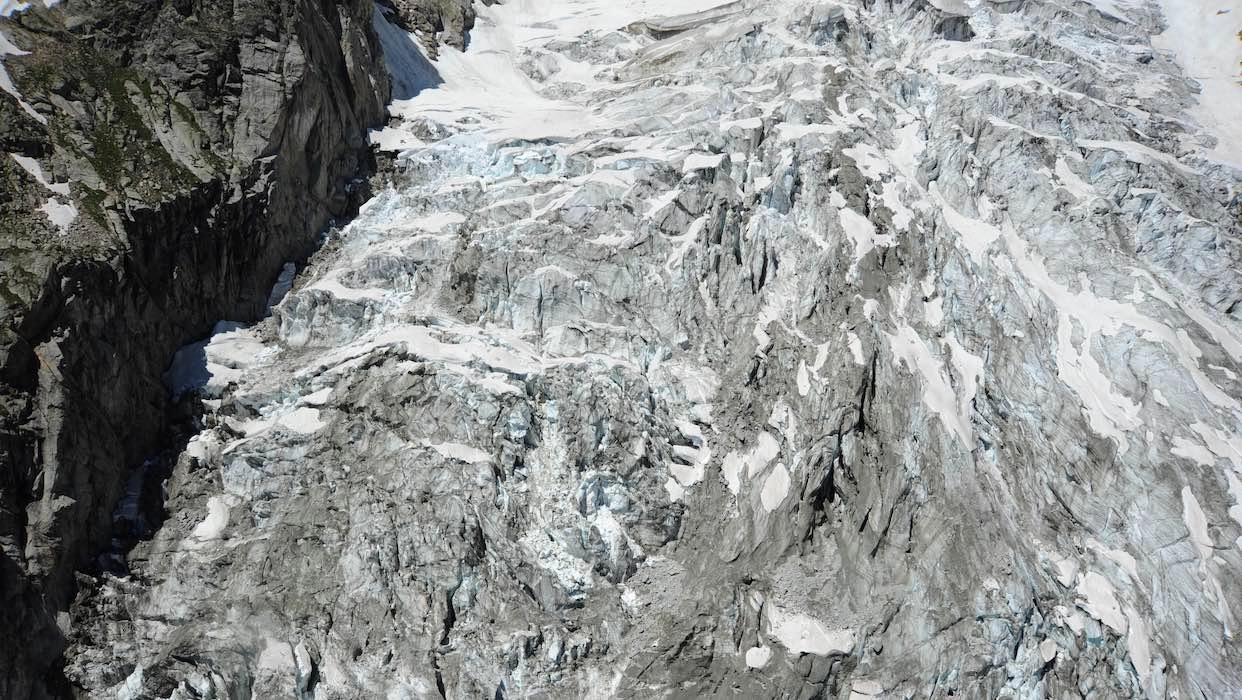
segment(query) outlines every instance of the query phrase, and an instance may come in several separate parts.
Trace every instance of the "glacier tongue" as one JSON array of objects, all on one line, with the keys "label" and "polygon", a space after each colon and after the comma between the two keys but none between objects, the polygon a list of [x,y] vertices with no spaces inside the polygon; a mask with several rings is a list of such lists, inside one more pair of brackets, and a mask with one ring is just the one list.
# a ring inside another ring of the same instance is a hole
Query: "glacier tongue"
[{"label": "glacier tongue", "polygon": [[[1165,25],[1157,6],[1139,1],[556,1],[517,0],[481,8],[466,52],[446,47],[373,141],[395,159],[393,181],[317,254],[267,321],[204,345],[211,379],[205,430],[191,442],[166,486],[170,520],[130,555],[131,577],[104,579],[75,609],[67,675],[96,697],[868,697],[1224,697],[1242,687],[1236,616],[1242,612],[1242,262],[1238,171],[1224,164],[1184,72],[1151,42]],[[394,67],[426,70],[400,31],[384,28]]]}]

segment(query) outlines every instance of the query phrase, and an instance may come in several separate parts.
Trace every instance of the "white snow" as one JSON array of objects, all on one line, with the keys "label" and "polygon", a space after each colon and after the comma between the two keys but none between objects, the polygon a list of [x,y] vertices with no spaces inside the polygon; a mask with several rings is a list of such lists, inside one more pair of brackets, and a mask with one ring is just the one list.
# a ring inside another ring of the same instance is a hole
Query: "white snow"
[{"label": "white snow", "polygon": [[719,168],[725,157],[723,154],[692,153],[685,158],[682,164],[683,173],[688,174],[698,170]]},{"label": "white snow", "polygon": [[884,174],[890,171],[890,163],[877,149],[865,142],[861,142],[853,146],[841,150],[843,154],[853,159],[859,171],[870,180],[881,180]]},{"label": "white snow", "polygon": [[848,653],[853,650],[855,642],[855,633],[848,629],[832,629],[817,619],[801,613],[786,611],[774,603],[765,607],[771,636],[793,653],[807,653],[823,656]]},{"label": "white snow", "polygon": [[867,700],[870,698],[881,697],[884,692],[884,687],[880,682],[872,679],[858,679],[852,681],[850,691],[849,700]]},{"label": "white snow", "polygon": [[[886,334],[893,354],[911,370],[916,372],[922,377],[924,388],[923,403],[938,416],[948,431],[959,438],[968,450],[973,448],[973,439],[968,409],[964,416],[961,407],[968,405],[969,401],[965,396],[960,400],[945,374],[942,363],[933,357],[926,344],[913,328],[904,324],[898,327],[896,334]],[[976,366],[972,360],[961,360],[970,372]]]},{"label": "white snow", "polygon": [[164,378],[166,384],[175,396],[190,390],[202,388],[210,396],[218,395],[229,383],[239,381],[242,376],[242,370],[271,351],[236,323],[222,321],[215,326],[212,336],[205,340],[190,344],[178,350]]},{"label": "white snow", "polygon": [[[1229,494],[1233,497],[1234,503],[1228,510],[1229,515],[1237,524],[1242,525],[1242,478],[1237,474],[1230,472],[1226,472],[1225,476],[1227,481]],[[1242,550],[1242,535],[1235,540],[1235,544]],[[1239,474],[1242,474],[1242,470],[1239,470]]]},{"label": "white snow", "polygon": [[1212,466],[1216,460],[1216,456],[1211,450],[1199,443],[1180,436],[1175,436],[1172,441],[1173,445],[1170,451],[1173,455],[1185,458],[1192,461],[1201,466]]},{"label": "white snow", "polygon": [[1121,6],[1128,3],[1132,0],[1079,0],[1093,6],[1103,14],[1110,16],[1128,23],[1133,23],[1133,21]]},{"label": "white snow", "polygon": [[779,443],[771,433],[764,431],[759,434],[756,445],[749,456],[747,475],[753,477],[760,473],[780,452]]},{"label": "white snow", "polygon": [[705,446],[705,439],[700,429],[690,421],[681,420],[677,422],[682,433],[696,441],[696,446],[677,446],[673,448],[674,454],[690,464],[682,464],[674,461],[669,464],[669,470],[671,475],[676,481],[679,488],[683,490],[700,482],[705,474],[707,465],[711,459],[712,451]]},{"label": "white snow", "polygon": [[[1145,314],[1133,304],[1098,296],[1090,288],[1089,279],[1079,279],[1081,289],[1076,291],[1053,279],[1043,262],[1032,253],[1029,245],[1008,223],[1004,228],[1005,242],[1016,268],[1032,286],[1048,298],[1058,310],[1057,363],[1059,377],[1080,397],[1084,413],[1093,431],[1115,440],[1123,454],[1129,447],[1125,434],[1140,427],[1139,404],[1114,389],[1111,380],[1094,356],[1093,342],[1105,342],[1125,325],[1137,329],[1145,341],[1165,346],[1197,386],[1205,399],[1219,407],[1237,410],[1240,406],[1238,399],[1222,391],[1200,367],[1199,360],[1202,353],[1183,329],[1171,327]],[[1081,331],[1081,341],[1075,345],[1075,323]]]},{"label": "white snow", "polygon": [[1152,658],[1150,647],[1150,629],[1147,621],[1143,618],[1131,607],[1127,607],[1126,612],[1129,628],[1127,636],[1127,648],[1133,665],[1142,685],[1145,686],[1150,675]]},{"label": "white snow", "polygon": [[781,140],[796,141],[808,136],[829,136],[848,131],[849,127],[834,119],[831,123],[795,124],[784,122],[777,125],[776,130]]},{"label": "white snow", "polygon": [[776,510],[788,495],[791,482],[789,473],[784,464],[778,463],[768,476],[761,490],[761,502],[764,509],[768,512]]},{"label": "white snow", "polygon": [[1189,486],[1184,486],[1181,492],[1183,504],[1183,518],[1190,535],[1191,542],[1195,545],[1201,560],[1210,560],[1213,554],[1214,543],[1208,531],[1207,518],[1198,501]]},{"label": "white snow", "polygon": [[651,218],[673,204],[681,193],[681,190],[676,188],[665,192],[651,201],[645,215],[647,218]]},{"label": "white snow", "polygon": [[67,232],[71,224],[78,217],[78,211],[74,203],[62,204],[57,198],[48,198],[39,209],[45,214],[51,224],[57,227],[63,233]]},{"label": "white snow", "polygon": [[1201,84],[1201,95],[1193,116],[1219,141],[1210,155],[1242,169],[1242,85],[1239,80],[1239,66],[1242,61],[1242,42],[1238,38],[1239,20],[1242,15],[1242,0],[1159,0],[1168,26],[1165,32],[1152,38],[1155,47],[1173,52],[1185,75]]},{"label": "white snow", "polygon": [[1075,349],[1072,340],[1072,328],[1070,318],[1064,314],[1059,320],[1057,333],[1058,343],[1057,365],[1060,378],[1079,395],[1092,430],[1102,436],[1113,438],[1123,453],[1128,445],[1125,433],[1140,426],[1139,405],[1123,395],[1112,391],[1110,378],[1101,368],[1092,351],[1090,334],[1085,338],[1079,351]]},{"label": "white snow", "polygon": [[860,366],[865,366],[866,362],[862,346],[861,339],[853,331],[847,331],[848,346],[854,363]]},{"label": "white snow", "polygon": [[1120,153],[1128,160],[1135,163],[1147,165],[1162,164],[1190,175],[1196,174],[1189,167],[1179,161],[1173,156],[1133,141],[1079,139],[1076,143],[1081,147],[1110,150]]},{"label": "white snow", "polygon": [[745,654],[745,662],[749,668],[761,669],[767,666],[772,656],[772,652],[770,647],[760,647],[756,646],[747,650]]},{"label": "white snow", "polygon": [[890,234],[879,235],[869,219],[847,206],[839,210],[840,222],[843,230],[854,246],[854,262],[851,267],[850,276],[856,275],[858,265],[869,252],[878,247],[888,247],[894,245],[894,237]]},{"label": "white snow", "polygon": [[926,149],[926,141],[919,135],[923,125],[917,120],[911,117],[909,121],[894,131],[899,145],[895,149],[888,151],[888,158],[898,172],[905,176],[907,180],[913,181],[916,179],[918,167],[923,153]]},{"label": "white snow", "polygon": [[935,297],[928,301],[924,302],[924,316],[925,320],[929,326],[934,327],[941,325],[944,319],[943,303],[944,301],[943,297]]},{"label": "white snow", "polygon": [[723,476],[730,491],[735,495],[739,495],[744,469],[746,477],[752,478],[763,471],[767,466],[780,452],[779,444],[775,437],[766,431],[762,431],[757,437],[755,444],[746,453],[740,453],[734,450],[727,453],[722,463],[721,470]]},{"label": "white snow", "polygon": [[1116,591],[1111,582],[1099,573],[1088,571],[1080,580],[1076,590],[1079,595],[1078,606],[1120,634],[1125,634],[1129,627],[1116,596]]},{"label": "white snow", "polygon": [[[1231,462],[1234,468],[1242,472],[1242,435],[1237,432],[1231,433],[1213,427],[1201,422],[1197,422],[1189,427],[1202,439],[1209,450],[1218,458]],[[1234,424],[1236,430],[1242,429],[1242,420]]]},{"label": "white snow", "polygon": [[932,183],[928,191],[947,224],[959,234],[959,242],[977,264],[982,265],[987,261],[987,250],[991,244],[1002,236],[1002,232],[996,227],[988,223],[967,216],[957,211],[940,192],[938,184]]},{"label": "white snow", "polygon": [[317,408],[300,407],[282,416],[277,420],[278,424],[294,432],[302,434],[312,434],[326,425],[319,417],[320,412]]},{"label": "white snow", "polygon": [[[811,373],[818,374],[827,361],[829,351],[831,347],[831,342],[825,342],[816,346],[816,354],[810,369]],[[843,322],[840,327],[845,328],[845,324]]]},{"label": "white snow", "polygon": [[1237,362],[1242,363],[1242,338],[1236,331],[1225,325],[1224,321],[1218,317],[1215,311],[1205,311],[1193,303],[1180,301],[1177,306],[1203,328],[1214,341],[1218,344]]},{"label": "white snow", "polygon": [[437,232],[442,230],[448,226],[466,222],[466,217],[458,212],[448,211],[437,212],[412,219],[403,223],[403,225],[432,232]]},{"label": "white snow", "polygon": [[882,200],[885,206],[893,213],[892,222],[894,227],[899,230],[907,229],[914,219],[914,211],[903,202],[901,196],[902,186],[893,181],[883,185]]},{"label": "white snow", "polygon": [[1096,197],[1094,187],[1085,181],[1074,172],[1064,158],[1058,158],[1055,167],[1055,174],[1057,178],[1069,193],[1082,202]]},{"label": "white snow", "polygon": [[[610,0],[585,0],[573,3],[549,3],[532,0],[518,0],[498,5],[480,7],[467,52],[442,46],[438,60],[431,63],[441,83],[430,80],[418,85],[419,91],[407,99],[395,99],[390,110],[394,116],[411,122],[421,117],[449,125],[472,127],[499,139],[571,138],[612,124],[609,119],[574,102],[544,97],[520,67],[522,50],[532,50],[555,40],[573,40],[588,31],[617,30],[645,17],[665,13],[668,5],[652,0],[617,2]],[[591,67],[581,66],[573,75],[588,90],[614,90],[612,83],[594,79]],[[716,0],[685,0],[676,7],[679,12],[694,12],[725,4]],[[402,144],[399,135],[383,132],[371,138],[391,147]],[[422,63],[402,45],[406,67],[422,69]],[[396,43],[386,27],[385,46]]]},{"label": "white snow", "polygon": [[195,527],[190,536],[190,541],[186,545],[192,548],[200,548],[210,541],[219,539],[228,525],[230,504],[227,496],[211,496],[207,503],[207,516]]},{"label": "white snow", "polygon": [[1224,633],[1228,639],[1231,635],[1230,630],[1233,620],[1231,611],[1218,577],[1213,572],[1214,562],[1222,561],[1215,556],[1215,545],[1208,528],[1207,517],[1190,487],[1184,486],[1181,493],[1183,504],[1183,519],[1189,532],[1190,538],[1198,553],[1204,594],[1207,599],[1215,602],[1220,621],[1224,624]]},{"label": "white snow", "polygon": [[[48,120],[28,103],[24,99],[5,68],[3,64],[5,56],[22,56],[30,53],[17,47],[4,33],[0,31],[0,89],[10,94],[29,115],[42,124],[47,124]],[[10,0],[0,0],[5,5],[0,5],[0,16],[8,16],[15,11],[24,11],[29,5],[25,3],[14,3]]]},{"label": "white snow", "polygon": [[767,421],[767,425],[776,429],[781,436],[790,444],[796,444],[798,424],[796,412],[782,399],[777,399]]},{"label": "white snow", "polygon": [[[520,350],[509,344],[505,346],[493,345],[482,338],[463,336],[451,339],[460,342],[443,342],[445,329],[435,329],[419,325],[402,324],[389,327],[370,339],[364,340],[343,349],[340,361],[363,355],[377,348],[388,346],[401,346],[406,352],[432,362],[440,362],[452,365],[465,365],[478,361],[497,371],[507,374],[523,376],[537,374],[542,370],[542,363],[534,353],[524,348]],[[463,326],[451,329],[460,332],[469,332],[470,328]]]},{"label": "white snow", "polygon": [[[144,667],[139,663],[130,674],[116,688],[116,696],[117,700],[139,700],[143,695]],[[12,0],[0,0],[0,2],[10,3]],[[24,3],[19,9],[26,9]],[[7,13],[1,12],[0,13],[7,16]]]},{"label": "white snow", "polygon": [[41,165],[37,159],[29,157],[11,153],[10,157],[44,187],[54,193],[66,196],[70,195],[70,185],[67,183],[51,183],[47,180],[43,171]]},{"label": "white snow", "polygon": [[966,423],[970,422],[973,403],[983,380],[985,364],[984,359],[968,352],[955,335],[949,334],[946,339],[946,343],[949,347],[951,354],[951,362],[959,381],[963,387],[959,397],[959,414]]},{"label": "white snow", "polygon": [[1132,581],[1136,582],[1140,581],[1136,559],[1123,549],[1115,549],[1107,547],[1093,538],[1088,538],[1085,543],[1087,547],[1097,552],[1116,565],[1128,574]]},{"label": "white snow", "polygon": [[1074,559],[1064,557],[1054,552],[1046,552],[1047,556],[1052,562],[1055,568],[1055,574],[1059,582],[1064,586],[1068,588],[1075,582],[1079,569],[1079,563]]},{"label": "white snow", "polygon": [[413,134],[398,127],[390,126],[371,131],[368,136],[369,141],[371,145],[382,151],[399,152],[427,145],[426,143]]},{"label": "white snow", "polygon": [[735,451],[730,451],[724,458],[722,462],[721,471],[723,477],[730,492],[737,496],[740,492],[741,476],[743,467],[745,463],[745,459],[742,455]]},{"label": "white snow", "polygon": [[684,497],[685,493],[685,488],[681,486],[673,476],[669,476],[665,481],[664,485],[670,501],[675,502],[681,501]]}]

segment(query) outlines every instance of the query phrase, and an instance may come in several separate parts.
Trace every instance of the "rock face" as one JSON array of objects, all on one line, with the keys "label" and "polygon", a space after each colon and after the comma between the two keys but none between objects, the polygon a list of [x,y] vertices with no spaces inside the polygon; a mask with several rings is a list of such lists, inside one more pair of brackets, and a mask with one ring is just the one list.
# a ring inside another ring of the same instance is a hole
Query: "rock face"
[{"label": "rock face", "polygon": [[1,19],[0,132],[0,295],[4,300],[0,349],[0,629],[23,631],[0,638],[0,698],[18,698],[68,692],[55,686],[76,569],[99,570],[94,559],[113,535],[113,512],[130,470],[152,456],[162,443],[168,404],[160,379],[176,347],[207,332],[220,317],[257,318],[283,262],[306,257],[330,220],[350,214],[361,200],[355,179],[371,159],[366,130],[383,123],[389,90],[368,1],[67,0],[48,8],[39,5]]},{"label": "rock face", "polygon": [[[442,43],[460,50],[465,48],[471,30],[474,26],[476,15],[472,0],[383,0],[382,6],[390,11],[389,16],[402,28],[415,34],[424,48],[432,57],[436,56]],[[481,5],[495,4],[493,0],[480,0]]]},{"label": "rock face", "polygon": [[[130,553],[125,575],[102,574],[72,610],[66,677],[84,696],[105,698],[832,697],[1228,697],[1242,687],[1236,632],[1242,560],[1242,281],[1238,170],[1211,159],[1214,137],[1194,120],[1195,87],[1170,55],[1150,48],[1165,21],[1156,4],[1120,1],[767,0],[662,4],[638,0],[579,0],[480,7],[467,52],[443,49],[423,92],[393,105],[397,120],[374,137],[396,160],[396,178],[320,250],[269,319],[248,329],[232,325],[178,359],[176,376],[193,376],[206,414],[164,485],[168,521]],[[409,57],[413,38],[385,29],[386,55]]]}]

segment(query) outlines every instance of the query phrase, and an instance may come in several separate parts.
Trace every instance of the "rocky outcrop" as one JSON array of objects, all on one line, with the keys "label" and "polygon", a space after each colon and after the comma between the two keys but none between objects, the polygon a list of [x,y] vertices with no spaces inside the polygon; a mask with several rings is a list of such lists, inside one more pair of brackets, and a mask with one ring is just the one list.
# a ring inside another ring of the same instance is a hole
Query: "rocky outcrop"
[{"label": "rocky outcrop", "polygon": [[130,553],[128,576],[104,575],[75,608],[66,675],[90,697],[515,698],[1228,698],[1242,683],[1236,632],[1242,561],[1242,292],[1238,170],[1209,158],[1212,137],[1194,118],[1195,89],[1172,57],[1151,47],[1163,21],[1154,3],[1132,1],[966,2],[959,0],[682,0],[675,18],[645,0],[578,0],[479,7],[470,52],[441,54],[439,88],[400,102],[378,142],[392,145],[396,177],[314,256],[269,321],[216,334],[205,347],[204,428],[177,458],[166,488],[171,519]]},{"label": "rocky outcrop", "polygon": [[[470,30],[474,27],[476,16],[474,0],[380,0],[382,6],[390,10],[392,18],[398,25],[418,38],[431,57],[436,57],[442,43],[462,51],[467,45]],[[494,5],[496,0],[478,0],[481,5]]]},{"label": "rocky outcrop", "polygon": [[220,317],[256,318],[283,262],[306,258],[329,223],[352,214],[365,190],[362,179],[370,159],[366,130],[383,122],[389,89],[369,0],[179,0],[153,3],[134,0],[67,0],[49,9],[38,6],[0,21],[8,50],[3,65],[15,89],[0,94],[0,296],[4,299],[0,344],[0,629],[24,631],[0,640],[0,697],[19,699],[53,694],[77,569],[99,569],[94,557],[111,538],[113,510],[131,469],[153,455],[162,444],[169,401],[160,379],[176,347],[207,332]]}]

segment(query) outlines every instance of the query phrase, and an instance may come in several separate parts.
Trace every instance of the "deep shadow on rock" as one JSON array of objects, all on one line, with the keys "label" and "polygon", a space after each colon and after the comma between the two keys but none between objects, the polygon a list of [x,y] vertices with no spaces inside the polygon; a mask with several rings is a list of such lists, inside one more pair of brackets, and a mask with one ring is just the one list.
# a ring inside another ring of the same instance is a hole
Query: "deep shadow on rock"
[{"label": "deep shadow on rock", "polygon": [[18,699],[67,696],[57,660],[65,644],[66,613],[80,582],[75,570],[99,571],[98,554],[113,548],[114,510],[134,469],[164,450],[176,450],[185,437],[170,427],[170,405],[161,378],[176,347],[205,335],[219,318],[256,319],[264,312],[268,293],[285,261],[306,259],[331,221],[349,219],[369,194],[361,175],[374,168],[365,132],[383,122],[390,89],[369,1],[242,3],[235,9],[210,2],[148,3],[83,0],[0,20],[0,30],[30,55],[5,57],[5,67],[46,126],[18,108],[9,93],[0,94],[5,114],[13,114],[0,135],[15,150],[41,159],[48,182],[68,182],[78,216],[58,233],[37,208],[47,197],[37,179],[6,157],[0,165],[0,199],[5,205],[0,240],[7,249],[0,270],[0,298],[4,299],[0,349],[0,629],[23,631],[0,639],[0,697]]}]

